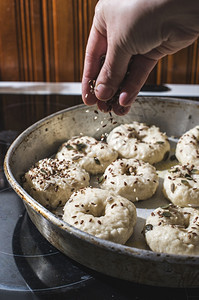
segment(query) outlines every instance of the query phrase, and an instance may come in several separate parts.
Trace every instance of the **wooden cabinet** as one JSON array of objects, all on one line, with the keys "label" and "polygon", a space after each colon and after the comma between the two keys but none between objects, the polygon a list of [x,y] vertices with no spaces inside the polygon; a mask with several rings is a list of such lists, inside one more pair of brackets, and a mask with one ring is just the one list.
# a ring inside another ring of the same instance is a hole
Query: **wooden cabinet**
[{"label": "wooden cabinet", "polygon": [[1,28],[0,33],[1,37],[0,50],[0,70],[1,80],[8,81],[12,80],[19,81],[51,81],[55,82],[66,81],[80,81],[83,66],[84,52],[87,39],[93,16],[94,8],[97,0],[5,0],[7,1],[0,0],[0,22]]},{"label": "wooden cabinet", "polygon": [[[69,81],[81,81],[85,48],[97,0],[5,0],[7,1],[0,0],[0,62],[0,81],[18,80],[23,81],[50,81],[54,82]],[[174,55],[169,56],[161,60],[148,79],[149,83],[199,83],[199,44],[197,40],[193,45],[181,51]]]}]

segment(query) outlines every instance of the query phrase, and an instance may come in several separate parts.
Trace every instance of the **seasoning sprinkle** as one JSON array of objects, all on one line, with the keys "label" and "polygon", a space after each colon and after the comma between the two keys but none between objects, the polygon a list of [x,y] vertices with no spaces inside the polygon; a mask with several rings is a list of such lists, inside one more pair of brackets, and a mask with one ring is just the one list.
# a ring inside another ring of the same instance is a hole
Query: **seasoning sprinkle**
[{"label": "seasoning sprinkle", "polygon": [[86,144],[82,143],[78,143],[75,145],[78,151],[82,151],[88,146]]},{"label": "seasoning sprinkle", "polygon": [[81,159],[83,157],[79,155],[75,155],[77,156],[72,157],[72,160],[76,161],[77,160]]},{"label": "seasoning sprinkle", "polygon": [[99,159],[96,157],[94,157],[94,160],[97,165],[100,165],[101,164]]},{"label": "seasoning sprinkle", "polygon": [[163,142],[165,141],[158,141],[154,144],[160,144],[160,145],[165,143]]},{"label": "seasoning sprinkle", "polygon": [[151,224],[146,224],[144,227],[142,232],[145,237],[146,232],[153,230],[153,225]]},{"label": "seasoning sprinkle", "polygon": [[115,207],[116,206],[118,205],[115,203],[111,206],[111,209]]},{"label": "seasoning sprinkle", "polygon": [[174,193],[175,189],[176,188],[174,183],[172,183],[171,186],[171,192]]},{"label": "seasoning sprinkle", "polygon": [[89,80],[90,92],[92,94],[94,94],[95,90],[95,85],[96,81],[94,80]]},{"label": "seasoning sprinkle", "polygon": [[181,180],[181,183],[188,187],[190,187],[190,185],[188,181],[186,180]]},{"label": "seasoning sprinkle", "polygon": [[169,211],[165,211],[161,213],[161,215],[167,218],[170,218],[172,216],[170,212]]},{"label": "seasoning sprinkle", "polygon": [[68,144],[64,146],[69,150],[75,150],[72,145]]},{"label": "seasoning sprinkle", "polygon": [[199,169],[192,169],[191,172],[191,174],[195,174],[199,175]]},{"label": "seasoning sprinkle", "polygon": [[106,178],[102,175],[98,180],[98,183],[103,183],[105,179]]}]

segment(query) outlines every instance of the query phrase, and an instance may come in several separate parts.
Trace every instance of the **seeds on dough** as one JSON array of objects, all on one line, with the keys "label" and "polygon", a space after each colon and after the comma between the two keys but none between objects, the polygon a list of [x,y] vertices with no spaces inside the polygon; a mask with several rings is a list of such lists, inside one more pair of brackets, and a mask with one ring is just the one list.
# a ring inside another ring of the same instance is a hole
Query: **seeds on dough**
[{"label": "seeds on dough", "polygon": [[160,207],[154,210],[151,214],[147,219],[143,231],[146,241],[148,245],[152,251],[172,254],[195,255],[199,255],[199,210],[193,208],[187,207],[180,207],[172,204],[164,208]]},{"label": "seeds on dough", "polygon": [[156,191],[159,184],[159,180],[156,171],[155,167],[145,162],[135,159],[118,159],[110,164],[110,166],[105,170],[104,175],[104,179],[101,186],[103,188],[114,192],[128,199],[133,202],[140,200],[145,200],[153,196]]},{"label": "seeds on dough", "polygon": [[185,164],[190,163],[188,164],[193,164],[199,166],[199,125],[197,125],[197,126],[184,133],[180,138],[177,144],[176,149],[176,156],[179,162],[184,165]]},{"label": "seeds on dough", "polygon": [[166,134],[161,132],[159,128],[154,125],[150,127],[143,123],[135,122],[129,124],[123,124],[119,126],[114,128],[109,134],[107,138],[107,142],[114,150],[118,151],[119,157],[126,158],[133,158],[140,159],[146,162],[153,164],[159,162],[165,158],[165,154],[170,151],[170,145],[167,138]]},{"label": "seeds on dough", "polygon": [[168,198],[173,204],[178,205],[182,207],[190,205],[198,205],[199,207],[199,167],[189,164],[185,164],[187,165],[177,165],[173,167],[165,173],[165,176],[163,184],[163,192],[166,198]]},{"label": "seeds on dough", "polygon": [[[84,191],[84,195],[78,190],[77,195],[74,199],[74,194],[69,198],[75,200],[72,202],[68,201],[64,207],[64,211],[63,220],[81,230],[100,238],[118,243],[124,244],[129,238],[132,235],[134,226],[136,222],[136,209],[133,203],[128,200],[127,199],[108,191],[97,188],[88,187],[83,189]],[[91,199],[94,199],[96,205],[92,205]],[[74,220],[74,215],[76,217]]]},{"label": "seeds on dough", "polygon": [[45,158],[36,163],[25,175],[25,181],[23,185],[24,189],[36,200],[43,205],[53,209],[59,206],[63,206],[69,198],[73,192],[81,188],[89,185],[90,176],[84,169],[80,168],[77,164],[72,161],[68,160],[62,160],[49,158]]},{"label": "seeds on dough", "polygon": [[68,142],[63,143],[56,155],[57,158],[62,159],[71,159],[75,161],[90,174],[94,174],[103,173],[107,166],[118,157],[118,153],[105,143],[96,140],[95,138],[87,136],[81,136],[79,137],[74,137],[67,141]]}]

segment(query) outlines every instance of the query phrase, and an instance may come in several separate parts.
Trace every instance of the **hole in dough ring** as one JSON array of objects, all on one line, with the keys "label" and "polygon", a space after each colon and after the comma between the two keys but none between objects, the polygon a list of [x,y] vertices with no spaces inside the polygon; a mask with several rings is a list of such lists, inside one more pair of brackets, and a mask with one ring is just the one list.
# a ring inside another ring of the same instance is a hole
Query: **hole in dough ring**
[{"label": "hole in dough ring", "polygon": [[104,190],[97,188],[93,188],[89,187],[80,190],[74,193],[73,194],[65,205],[64,209],[63,220],[81,230],[100,238],[114,242],[124,244],[129,238],[133,232],[133,228],[136,222],[136,209],[133,203],[126,199],[120,196]]},{"label": "hole in dough ring", "polygon": [[146,241],[149,246],[153,251],[158,252],[163,252],[171,254],[194,255],[199,255],[199,212],[197,209],[185,207],[183,208],[171,204],[166,208],[158,208],[152,212],[150,216],[146,219],[146,224],[143,231],[145,235]]},{"label": "hole in dough ring", "polygon": [[155,167],[148,163],[135,159],[118,159],[108,166],[104,173],[103,177],[102,188],[113,191],[118,194],[128,199],[133,202],[140,200],[145,200],[150,198],[156,191],[159,184],[159,179]]}]

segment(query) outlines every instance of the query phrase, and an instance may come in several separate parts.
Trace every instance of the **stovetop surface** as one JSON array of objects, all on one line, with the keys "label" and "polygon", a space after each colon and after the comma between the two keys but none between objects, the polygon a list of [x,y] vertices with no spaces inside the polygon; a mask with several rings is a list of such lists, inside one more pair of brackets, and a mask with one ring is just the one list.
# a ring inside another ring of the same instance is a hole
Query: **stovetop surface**
[{"label": "stovetop surface", "polygon": [[8,184],[3,172],[3,162],[4,156],[9,146],[18,133],[14,131],[0,131],[0,300],[29,300],[46,299],[87,300],[91,299],[96,300],[107,300],[111,299],[124,300],[136,299],[135,300],[149,299],[153,297],[153,299],[190,300],[195,300],[199,299],[199,289],[175,288],[165,288],[142,285],[109,277],[89,269],[77,263],[69,258],[51,245],[39,232],[30,219],[21,200]]}]

